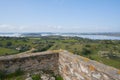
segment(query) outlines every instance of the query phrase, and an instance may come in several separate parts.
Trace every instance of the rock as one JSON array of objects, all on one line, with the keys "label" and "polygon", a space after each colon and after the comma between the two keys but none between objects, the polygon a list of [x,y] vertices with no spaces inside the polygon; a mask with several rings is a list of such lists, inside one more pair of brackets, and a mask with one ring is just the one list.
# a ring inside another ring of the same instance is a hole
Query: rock
[{"label": "rock", "polygon": [[34,80],[30,77],[28,78],[24,79],[26,80]]},{"label": "rock", "polygon": [[30,77],[32,75],[29,73],[27,73],[27,77]]},{"label": "rock", "polygon": [[55,77],[50,77],[50,79],[48,80],[55,80]]},{"label": "rock", "polygon": [[91,75],[95,78],[100,79],[101,78],[101,74],[99,73],[94,73]]},{"label": "rock", "polygon": [[44,80],[49,80],[49,76],[47,75],[41,75],[41,79]]}]

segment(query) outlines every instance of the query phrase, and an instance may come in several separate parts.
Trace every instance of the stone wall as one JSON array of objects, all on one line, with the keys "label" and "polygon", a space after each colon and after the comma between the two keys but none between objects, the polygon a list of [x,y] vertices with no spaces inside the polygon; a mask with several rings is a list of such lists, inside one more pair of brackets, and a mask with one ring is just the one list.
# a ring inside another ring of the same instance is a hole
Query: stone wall
[{"label": "stone wall", "polygon": [[35,71],[46,70],[52,71],[57,74],[58,72],[58,59],[59,55],[56,53],[55,53],[48,51],[49,52],[34,53],[30,54],[32,53],[28,54],[21,54],[8,56],[4,56],[0,57],[0,71],[5,71],[5,73],[12,73],[19,69],[23,71],[32,72],[34,71],[35,73]]},{"label": "stone wall", "polygon": [[66,51],[62,52],[60,52],[59,55],[59,71],[61,75],[64,79],[65,80],[120,80],[120,74],[119,70],[116,69],[105,65],[97,62],[95,61],[90,60],[87,58],[85,58],[80,56],[74,55]]},{"label": "stone wall", "polygon": [[33,72],[38,71],[36,72],[43,70],[47,70],[52,71],[56,74],[60,74],[63,78],[65,80],[120,80],[120,70],[116,69],[112,67],[108,66],[105,65],[92,60],[90,60],[87,58],[76,55],[73,55],[72,53],[65,51],[58,51],[60,52],[54,51],[45,51],[47,52],[33,53],[25,54],[21,54],[6,56],[1,56],[0,59],[0,71],[5,71],[7,73],[12,73],[19,69],[23,71],[29,72]]}]

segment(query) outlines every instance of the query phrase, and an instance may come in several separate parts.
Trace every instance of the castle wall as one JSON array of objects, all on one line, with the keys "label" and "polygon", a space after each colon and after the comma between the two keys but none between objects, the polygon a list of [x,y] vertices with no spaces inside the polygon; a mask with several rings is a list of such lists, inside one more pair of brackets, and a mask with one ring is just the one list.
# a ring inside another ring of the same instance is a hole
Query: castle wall
[{"label": "castle wall", "polygon": [[71,54],[66,51],[62,52],[60,52],[59,57],[59,71],[61,75],[64,79],[65,80],[120,80],[120,74],[119,70],[116,69],[105,65],[97,62],[95,61],[90,60],[87,58],[86,58],[76,55]]},{"label": "castle wall", "polygon": [[63,78],[65,80],[120,80],[120,70],[114,68],[109,66],[107,66],[98,62],[91,60],[90,60],[87,58],[72,54],[69,52],[65,51],[55,52],[51,51],[47,51],[45,52],[33,53],[25,54],[21,54],[6,56],[1,56],[0,59],[0,71],[5,71],[8,75],[8,73],[12,73],[19,69],[23,71],[29,72],[33,72],[38,71],[36,72],[43,70],[47,71],[52,71],[56,74],[60,74]]},{"label": "castle wall", "polygon": [[24,54],[15,55],[7,56],[0,57],[0,71],[5,71],[5,73],[12,73],[19,69],[23,71],[32,72],[34,71],[35,73],[35,71],[46,70],[52,71],[57,74],[58,72],[58,59],[59,55],[56,53],[46,52],[42,52],[40,53]]}]

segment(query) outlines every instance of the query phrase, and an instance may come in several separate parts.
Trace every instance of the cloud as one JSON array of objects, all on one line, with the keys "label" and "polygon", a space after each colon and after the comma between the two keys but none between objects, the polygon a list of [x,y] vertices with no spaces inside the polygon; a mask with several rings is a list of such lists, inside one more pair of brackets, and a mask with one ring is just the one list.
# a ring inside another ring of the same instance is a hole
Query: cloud
[{"label": "cloud", "polygon": [[45,25],[23,25],[21,26],[15,25],[1,24],[0,27],[0,32],[57,32],[61,31],[62,27],[61,26],[57,26]]},{"label": "cloud", "polygon": [[18,29],[17,26],[13,25],[1,24],[0,27],[0,32],[7,32],[16,31]]},{"label": "cloud", "polygon": [[62,29],[62,27],[60,26],[48,26],[50,25],[46,26],[51,29]]},{"label": "cloud", "polygon": [[101,26],[101,27],[97,25],[93,25],[79,26],[67,26],[53,25],[20,25],[22,26],[18,25],[12,25],[4,24],[0,24],[0,32],[108,32],[113,31],[113,32],[118,31],[116,29],[118,28],[113,29],[112,27],[105,26],[107,27]]}]

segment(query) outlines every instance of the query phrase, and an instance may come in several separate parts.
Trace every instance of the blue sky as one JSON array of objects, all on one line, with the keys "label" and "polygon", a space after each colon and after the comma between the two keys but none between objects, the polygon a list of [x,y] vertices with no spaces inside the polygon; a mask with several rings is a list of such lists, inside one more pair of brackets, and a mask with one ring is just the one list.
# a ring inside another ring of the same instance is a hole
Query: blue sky
[{"label": "blue sky", "polygon": [[120,0],[0,0],[0,32],[120,32]]}]

